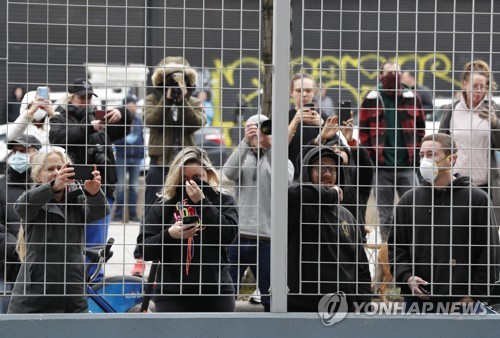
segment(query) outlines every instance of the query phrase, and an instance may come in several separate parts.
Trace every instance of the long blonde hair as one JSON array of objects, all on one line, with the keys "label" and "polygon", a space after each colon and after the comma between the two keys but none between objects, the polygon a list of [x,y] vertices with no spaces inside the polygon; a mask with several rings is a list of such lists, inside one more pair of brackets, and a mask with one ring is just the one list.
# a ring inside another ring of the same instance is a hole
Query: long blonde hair
[{"label": "long blonde hair", "polygon": [[[32,179],[34,183],[41,183],[38,176],[41,170],[46,164],[47,160],[50,155],[54,154],[58,155],[61,159],[63,163],[70,162],[71,161],[67,154],[60,150],[56,148],[50,148],[46,150],[48,151],[39,152],[35,157],[31,165],[31,173]],[[25,233],[24,229],[23,224],[21,224],[18,235],[18,238],[16,246],[16,250],[18,254],[20,261],[23,262],[26,256],[26,244]]]},{"label": "long blonde hair", "polygon": [[185,164],[198,163],[207,172],[208,182],[215,191],[220,191],[220,181],[216,171],[209,159],[207,153],[203,149],[195,147],[185,147],[179,152],[173,160],[170,166],[169,172],[165,181],[164,187],[160,196],[167,200],[172,198],[176,195],[177,187],[183,185],[183,172]]}]

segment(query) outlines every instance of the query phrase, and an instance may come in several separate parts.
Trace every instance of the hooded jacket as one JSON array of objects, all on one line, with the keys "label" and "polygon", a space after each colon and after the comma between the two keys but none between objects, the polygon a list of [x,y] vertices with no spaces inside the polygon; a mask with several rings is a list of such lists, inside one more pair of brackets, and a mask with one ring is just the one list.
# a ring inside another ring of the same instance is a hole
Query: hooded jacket
[{"label": "hooded jacket", "polygon": [[439,295],[430,299],[436,301],[455,301],[467,295],[474,299],[485,299],[490,291],[491,284],[499,279],[498,270],[498,248],[499,242],[495,214],[491,210],[490,199],[484,191],[471,185],[469,177],[462,176],[455,179],[451,185],[440,190],[434,189],[429,183],[405,193],[401,198],[396,209],[396,226],[391,231],[388,242],[391,271],[402,288],[402,294],[412,294],[406,282],[412,275],[419,276],[431,284],[431,294]]},{"label": "hooded jacket", "polygon": [[[288,190],[288,285],[290,292],[288,299],[288,311],[318,312],[318,302],[325,294],[343,291],[347,296],[349,310],[353,309],[352,303],[356,301],[361,302],[370,300],[371,288],[371,280],[367,257],[361,242],[361,235],[355,219],[349,211],[339,203],[337,191],[312,184],[309,170],[303,170],[301,176],[302,183],[296,183],[291,185]],[[308,152],[304,160],[304,165],[311,165],[318,156],[318,152],[335,154],[330,149],[317,147]]]},{"label": "hooded jacket", "polygon": [[[144,126],[150,129],[148,148],[148,153],[152,160],[152,164],[163,165],[168,165],[180,148],[187,146],[195,146],[194,132],[195,132],[206,124],[206,118],[200,100],[190,96],[196,85],[197,75],[196,71],[190,67],[189,63],[181,57],[165,57],[158,65],[152,76],[152,83],[154,87],[154,92],[148,95],[145,100]],[[188,94],[181,103],[176,103],[172,100],[166,99],[165,79],[175,72],[180,72],[184,74],[184,80],[188,90]]]},{"label": "hooded jacket", "polygon": [[[145,261],[161,260],[162,273],[161,278],[156,281],[162,286],[157,299],[166,298],[170,295],[205,295],[234,294],[233,284],[229,272],[228,247],[233,241],[237,234],[238,212],[234,198],[225,193],[220,193],[206,185],[203,189],[205,197],[197,203],[190,200],[186,192],[179,187],[175,196],[168,200],[160,198],[152,205],[147,213],[139,235],[137,239],[138,248]],[[193,237],[191,261],[188,265],[189,247],[187,239],[181,240],[172,238],[168,231],[171,226],[184,216],[198,215],[201,225],[205,228]]]},{"label": "hooded jacket", "polygon": [[[115,189],[114,185],[117,182],[115,164],[116,164],[112,147],[112,142],[124,138],[130,130],[130,125],[133,121],[133,114],[123,107],[119,109],[122,114],[122,120],[115,124],[106,124],[106,130],[96,131],[90,121],[96,120],[95,111],[94,109],[79,108],[73,105],[69,104],[67,110],[62,109],[58,109],[59,113],[54,116],[50,119],[51,128],[49,134],[49,138],[51,145],[64,147],[74,163],[79,164],[97,165],[97,169],[102,173],[102,183],[105,188],[106,197],[113,198]],[[106,156],[97,157],[98,154],[102,154]],[[95,147],[99,145],[102,147]]]},{"label": "hooded jacket", "polygon": [[88,196],[74,185],[70,185],[66,194],[66,201],[62,203],[55,202],[51,184],[47,183],[35,186],[20,197],[15,205],[15,210],[23,222],[26,244],[26,256],[17,277],[9,307],[9,313],[46,313],[87,312],[87,302],[84,289],[84,258],[83,253],[85,224],[105,217],[110,211],[105,197],[101,190],[96,196]]}]

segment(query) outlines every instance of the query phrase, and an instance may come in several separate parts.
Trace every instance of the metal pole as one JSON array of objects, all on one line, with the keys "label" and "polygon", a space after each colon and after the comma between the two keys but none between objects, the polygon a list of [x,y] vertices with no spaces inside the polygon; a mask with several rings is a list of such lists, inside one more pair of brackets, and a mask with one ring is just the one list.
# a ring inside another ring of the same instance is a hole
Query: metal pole
[{"label": "metal pole", "polygon": [[271,219],[272,225],[271,248],[271,312],[287,312],[287,295],[288,291],[287,282],[287,202],[288,184],[287,180],[288,140],[289,82],[290,50],[290,1],[274,0],[273,5],[273,72],[272,97],[273,135],[271,201]]}]

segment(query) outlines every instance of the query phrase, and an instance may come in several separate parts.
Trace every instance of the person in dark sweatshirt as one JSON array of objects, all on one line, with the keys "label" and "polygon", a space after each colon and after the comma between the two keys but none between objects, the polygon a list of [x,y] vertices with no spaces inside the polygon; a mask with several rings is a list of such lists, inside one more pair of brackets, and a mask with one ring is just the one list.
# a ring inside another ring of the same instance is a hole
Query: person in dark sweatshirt
[{"label": "person in dark sweatshirt", "polygon": [[157,278],[157,295],[155,299],[155,312],[235,312],[235,304],[233,283],[229,271],[228,248],[238,234],[238,210],[234,198],[220,188],[219,178],[204,149],[193,147],[186,147],[176,155],[171,164],[161,195],[148,210],[137,241],[139,252],[145,261],[161,260],[161,276]]},{"label": "person in dark sweatshirt", "polygon": [[[497,230],[497,223],[488,194],[474,185],[470,178],[466,176],[453,175],[452,169],[457,159],[457,145],[449,135],[441,133],[424,136],[420,152],[420,172],[425,181],[424,185],[409,191],[401,197],[396,210],[396,226],[390,233],[388,245],[391,271],[400,287],[405,299],[405,311],[410,312],[437,312],[439,307],[452,311],[454,305],[457,311],[466,306],[475,306],[477,301],[489,301],[494,290],[493,283],[498,280],[498,254],[499,236]],[[423,302],[429,302],[425,307]]]},{"label": "person in dark sweatshirt", "polygon": [[293,183],[288,190],[288,286],[290,290],[288,298],[288,312],[317,312],[319,303],[323,296],[340,291],[345,293],[349,312],[354,310],[354,302],[369,302],[371,298],[371,280],[367,257],[362,244],[361,235],[355,219],[349,211],[340,204],[343,192],[336,184],[337,180],[342,180],[343,172],[339,166],[339,156],[330,147],[315,147],[309,151],[303,161],[304,165],[302,172],[301,183]]}]

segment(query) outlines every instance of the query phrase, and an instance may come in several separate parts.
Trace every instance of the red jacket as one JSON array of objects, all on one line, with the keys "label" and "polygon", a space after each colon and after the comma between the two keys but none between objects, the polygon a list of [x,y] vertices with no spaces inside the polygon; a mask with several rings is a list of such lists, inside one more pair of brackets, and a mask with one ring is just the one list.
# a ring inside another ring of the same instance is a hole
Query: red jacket
[{"label": "red jacket", "polygon": [[[372,159],[375,165],[384,163],[384,157],[383,152],[385,141],[386,122],[384,116],[384,104],[379,91],[371,91],[365,98],[361,106],[359,116],[360,120],[359,125],[359,137],[362,145],[366,150]],[[408,153],[408,158],[410,165],[415,164],[415,152],[421,145],[421,141],[425,134],[425,114],[419,96],[409,90],[403,90],[398,93],[397,102],[398,100],[397,111],[401,116],[401,125]]]}]

